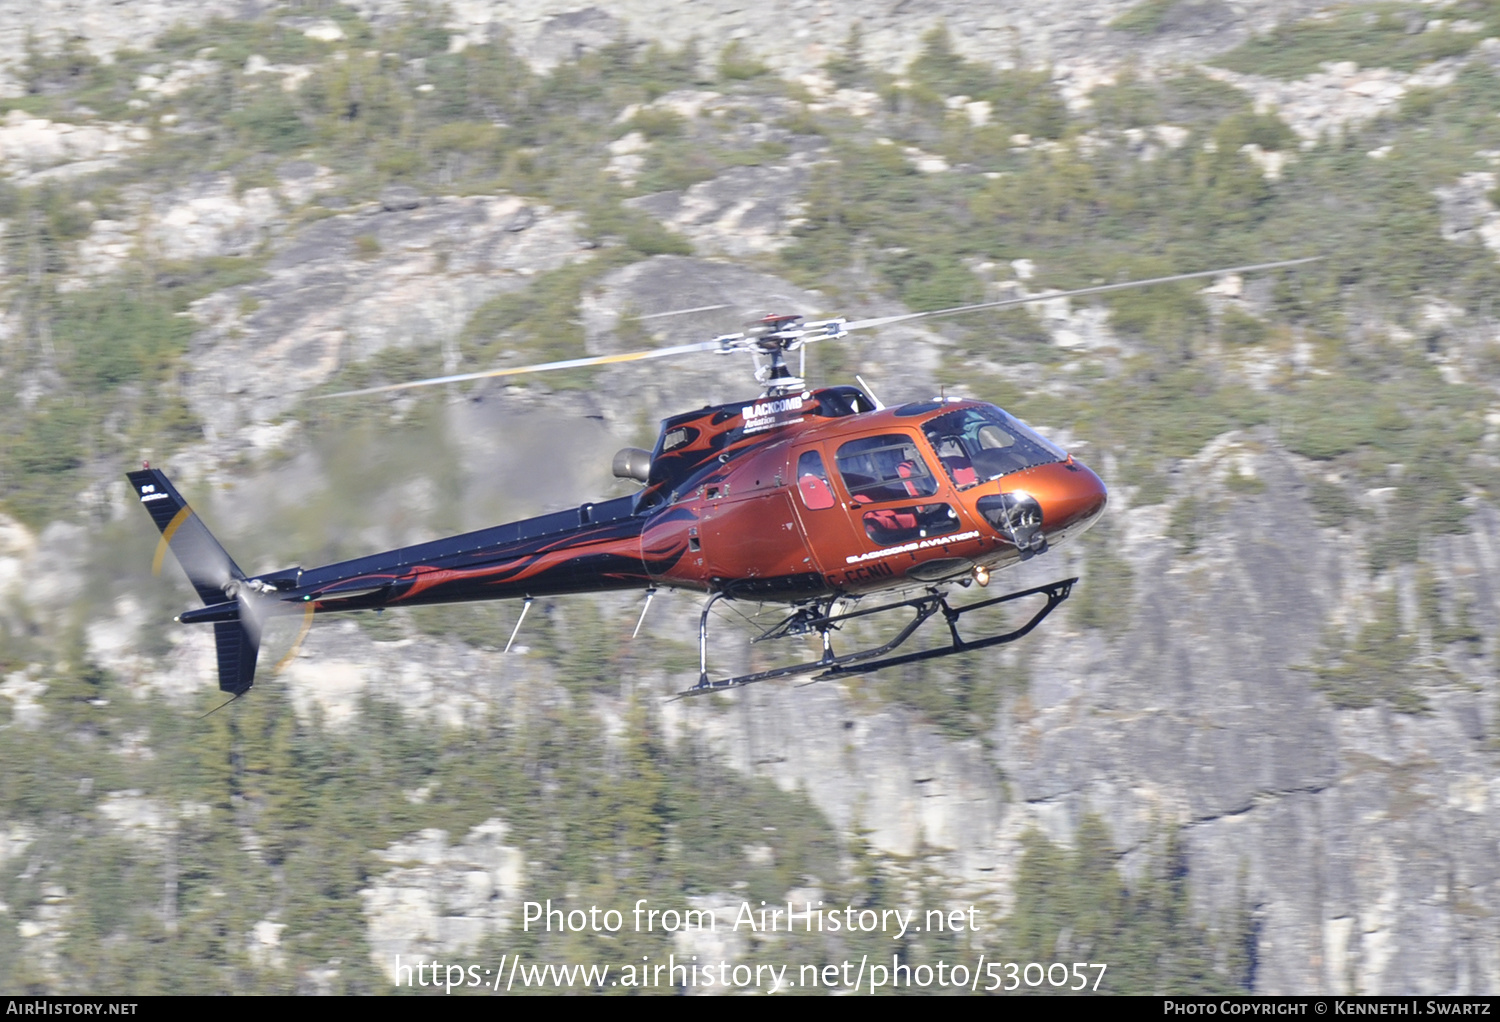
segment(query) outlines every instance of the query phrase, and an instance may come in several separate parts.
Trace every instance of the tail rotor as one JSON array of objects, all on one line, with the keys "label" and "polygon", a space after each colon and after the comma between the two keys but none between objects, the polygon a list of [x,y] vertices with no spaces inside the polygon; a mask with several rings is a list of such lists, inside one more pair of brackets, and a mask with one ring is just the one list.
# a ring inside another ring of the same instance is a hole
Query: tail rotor
[{"label": "tail rotor", "polygon": [[238,697],[252,686],[264,623],[272,608],[266,583],[247,578],[162,471],[146,467],[126,475],[162,535],[153,560],[153,574],[160,575],[168,549],[172,552],[205,606],[178,616],[182,622],[207,621],[214,623],[220,689]]}]

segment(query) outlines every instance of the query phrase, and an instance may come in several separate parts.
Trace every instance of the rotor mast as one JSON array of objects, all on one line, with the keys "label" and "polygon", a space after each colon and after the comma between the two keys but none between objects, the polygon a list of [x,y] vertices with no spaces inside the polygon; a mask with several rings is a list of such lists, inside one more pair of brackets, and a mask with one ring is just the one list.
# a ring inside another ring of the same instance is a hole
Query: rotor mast
[{"label": "rotor mast", "polygon": [[[805,389],[805,343],[810,340],[842,337],[846,332],[843,318],[806,324],[800,315],[781,315],[771,314],[753,324],[742,334],[721,338],[723,353],[739,350],[749,350],[756,364],[755,379],[766,387],[761,397],[774,398],[799,393]],[[799,368],[794,376],[787,364],[786,355],[794,351],[799,353]]]}]

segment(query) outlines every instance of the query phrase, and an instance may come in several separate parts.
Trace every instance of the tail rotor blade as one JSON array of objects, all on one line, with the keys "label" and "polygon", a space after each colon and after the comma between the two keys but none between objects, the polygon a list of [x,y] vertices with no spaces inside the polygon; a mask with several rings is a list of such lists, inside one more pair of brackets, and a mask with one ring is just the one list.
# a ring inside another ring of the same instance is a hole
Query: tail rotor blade
[{"label": "tail rotor blade", "polygon": [[234,594],[240,613],[240,622],[252,642],[259,645],[268,609],[264,603],[264,599],[246,586],[239,586]]}]

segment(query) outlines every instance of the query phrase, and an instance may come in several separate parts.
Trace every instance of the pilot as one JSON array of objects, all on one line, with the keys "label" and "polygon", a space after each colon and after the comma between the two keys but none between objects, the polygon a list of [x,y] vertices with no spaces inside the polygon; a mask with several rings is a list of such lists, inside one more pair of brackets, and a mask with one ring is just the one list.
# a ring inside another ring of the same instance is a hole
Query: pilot
[{"label": "pilot", "polygon": [[979,479],[962,441],[958,437],[944,436],[937,445],[937,451],[939,458],[956,486],[962,488],[975,484]]}]

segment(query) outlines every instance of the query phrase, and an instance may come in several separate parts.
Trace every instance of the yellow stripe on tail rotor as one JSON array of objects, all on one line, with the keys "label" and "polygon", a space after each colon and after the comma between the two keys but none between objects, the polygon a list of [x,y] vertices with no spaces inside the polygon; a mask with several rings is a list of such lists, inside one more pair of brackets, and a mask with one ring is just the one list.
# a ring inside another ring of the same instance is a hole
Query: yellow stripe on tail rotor
[{"label": "yellow stripe on tail rotor", "polygon": [[275,666],[273,673],[279,675],[297,655],[304,640],[309,633],[315,612],[315,605],[310,602],[305,605],[301,629],[291,648]]},{"label": "yellow stripe on tail rotor", "polygon": [[152,563],[152,574],[159,577],[170,542],[175,533],[187,520],[193,513],[190,506],[184,505],[163,530]]}]

